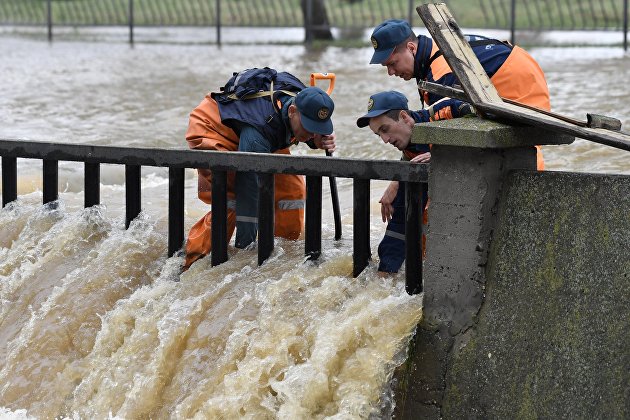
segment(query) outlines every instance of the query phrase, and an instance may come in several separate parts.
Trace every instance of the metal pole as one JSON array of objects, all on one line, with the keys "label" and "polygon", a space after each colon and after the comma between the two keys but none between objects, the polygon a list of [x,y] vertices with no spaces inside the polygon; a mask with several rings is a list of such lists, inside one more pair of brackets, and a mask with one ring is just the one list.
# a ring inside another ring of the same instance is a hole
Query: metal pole
[{"label": "metal pole", "polygon": [[221,0],[216,0],[216,19],[217,43],[220,47],[221,45]]},{"label": "metal pole", "polygon": [[100,203],[100,163],[92,163],[84,162],[84,207],[86,208],[91,207]]},{"label": "metal pole", "polygon": [[1,162],[2,160],[2,207],[5,207],[9,203],[17,199],[17,162],[15,157],[9,157],[3,156]]},{"label": "metal pole", "polygon": [[258,174],[260,182],[259,187],[258,218],[258,265],[262,265],[265,260],[270,256],[274,248],[275,216],[275,180],[273,172]]},{"label": "metal pole", "polygon": [[130,44],[134,44],[134,5],[133,0],[129,0],[129,40]]},{"label": "metal pole", "polygon": [[125,229],[129,228],[131,221],[137,217],[141,210],[141,166],[137,165],[131,165],[127,164],[125,167],[125,178],[126,200],[126,216]]},{"label": "metal pole", "polygon": [[623,26],[624,36],[624,43],[623,41],[624,47],[624,51],[628,52],[627,51],[628,47],[628,36],[627,38],[628,30],[628,0],[624,0],[624,10],[623,14],[624,16],[623,18],[624,22]]},{"label": "metal pole", "polygon": [[305,247],[305,255],[311,260],[317,260],[321,254],[322,204],[322,176],[306,176],[306,208]]},{"label": "metal pole", "polygon": [[52,4],[51,0],[47,0],[47,20],[48,36],[48,40],[52,42]]},{"label": "metal pole", "polygon": [[227,249],[229,240],[228,235],[228,229],[227,222],[228,218],[227,199],[227,171],[212,170],[212,203],[211,226],[211,242],[212,246],[211,259],[211,264],[213,267],[228,261],[228,254]]},{"label": "metal pole", "polygon": [[354,179],[353,181],[353,199],[354,209],[353,211],[354,219],[353,223],[354,227],[353,250],[353,277],[357,277],[368,264],[371,256],[369,236],[370,226],[369,222],[370,212],[369,200],[370,194],[370,179]]},{"label": "metal pole", "polygon": [[406,292],[411,295],[419,293],[422,291],[422,220],[423,216],[422,199],[423,191],[427,184],[421,183],[404,182],[405,194],[405,260],[406,282]]},{"label": "metal pole", "polygon": [[414,2],[413,0],[409,0],[408,3],[408,19],[409,25],[413,27],[413,13],[414,9],[413,6]]},{"label": "metal pole", "polygon": [[43,162],[43,204],[46,204],[58,200],[58,160],[44,159]]},{"label": "metal pole", "polygon": [[512,0],[511,3],[511,30],[510,41],[512,45],[515,45],[515,20],[516,10],[515,12],[516,6],[516,0]]},{"label": "metal pole", "polygon": [[184,168],[169,167],[169,200],[168,229],[168,257],[173,256],[182,246],[184,242],[184,179],[185,172]]}]

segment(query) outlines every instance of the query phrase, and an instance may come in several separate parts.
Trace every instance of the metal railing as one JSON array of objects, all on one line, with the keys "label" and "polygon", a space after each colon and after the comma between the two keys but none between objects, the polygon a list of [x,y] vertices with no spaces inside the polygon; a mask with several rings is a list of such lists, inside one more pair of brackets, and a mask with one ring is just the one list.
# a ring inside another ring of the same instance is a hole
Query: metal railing
[{"label": "metal railing", "polygon": [[43,163],[43,204],[52,203],[58,199],[58,161],[77,161],[85,163],[84,206],[89,207],[100,203],[100,163],[125,165],[126,215],[126,228],[141,211],[141,166],[169,167],[168,255],[173,256],[184,244],[184,168],[203,168],[212,170],[212,241],[211,264],[215,266],[228,260],[227,209],[227,172],[243,169],[259,174],[259,208],[258,261],[261,265],[270,255],[274,246],[274,173],[306,175],[305,255],[316,260],[321,253],[322,177],[333,176],[353,179],[353,276],[358,276],[368,264],[371,257],[369,212],[370,179],[396,180],[406,182],[406,243],[405,247],[406,289],[409,294],[419,293],[422,289],[421,197],[427,187],[429,165],[395,161],[387,161],[295,156],[271,154],[99,146],[80,144],[68,144],[0,139],[0,155],[2,159],[2,207],[17,199],[17,158],[41,159]]},{"label": "metal railing", "polygon": [[[389,18],[407,19],[415,26],[422,26],[414,8],[425,1],[410,0],[179,0],[0,0],[0,24],[17,25],[47,25],[52,38],[52,25],[69,26],[129,26],[130,40],[133,41],[133,26],[188,26],[217,27],[217,43],[221,41],[221,27],[303,27],[308,28],[312,18],[307,11],[314,11],[316,5],[323,5],[327,21],[330,27],[349,29],[370,28]],[[515,30],[624,30],[624,43],[627,47],[628,17],[628,0],[449,0],[448,5],[461,27],[511,30],[513,40]]]}]

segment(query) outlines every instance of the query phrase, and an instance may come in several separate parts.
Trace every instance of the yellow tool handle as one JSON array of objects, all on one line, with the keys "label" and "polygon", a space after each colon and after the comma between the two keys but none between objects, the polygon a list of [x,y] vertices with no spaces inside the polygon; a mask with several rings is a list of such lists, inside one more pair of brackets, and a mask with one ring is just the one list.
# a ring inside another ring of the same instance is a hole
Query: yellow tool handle
[{"label": "yellow tool handle", "polygon": [[310,86],[315,86],[317,82],[317,80],[329,80],[329,86],[327,91],[325,92],[329,95],[331,94],[334,89],[336,75],[333,73],[311,73],[310,78]]}]

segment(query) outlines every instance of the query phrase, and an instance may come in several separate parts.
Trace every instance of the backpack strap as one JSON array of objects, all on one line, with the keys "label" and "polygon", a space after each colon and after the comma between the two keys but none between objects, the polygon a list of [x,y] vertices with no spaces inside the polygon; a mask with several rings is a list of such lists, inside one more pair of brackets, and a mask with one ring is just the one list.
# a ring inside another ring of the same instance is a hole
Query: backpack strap
[{"label": "backpack strap", "polygon": [[[501,44],[506,46],[511,49],[514,47],[510,43],[501,41],[494,39],[481,39],[468,42],[472,49],[479,46],[495,44]],[[443,55],[441,50],[438,50],[434,55],[430,57],[429,61],[427,66],[430,67],[433,62],[438,58]]]}]

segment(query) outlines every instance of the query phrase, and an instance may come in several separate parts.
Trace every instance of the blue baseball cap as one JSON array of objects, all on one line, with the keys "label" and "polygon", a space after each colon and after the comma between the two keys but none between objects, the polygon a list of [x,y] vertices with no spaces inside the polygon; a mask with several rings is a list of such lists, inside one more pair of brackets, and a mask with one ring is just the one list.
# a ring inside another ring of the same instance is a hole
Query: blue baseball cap
[{"label": "blue baseball cap", "polygon": [[368,102],[368,112],[357,120],[357,126],[361,128],[368,126],[371,118],[379,116],[391,110],[408,110],[408,99],[402,93],[395,91],[387,91],[378,93],[371,96]]},{"label": "blue baseball cap", "polygon": [[327,93],[317,87],[307,87],[298,93],[295,98],[295,103],[300,114],[302,126],[309,132],[317,134],[328,135],[333,132],[333,126],[331,118],[334,108],[334,103]]},{"label": "blue baseball cap", "polygon": [[375,51],[369,64],[381,64],[389,58],[396,46],[404,41],[413,34],[412,28],[406,20],[392,19],[385,21],[376,27],[372,33],[371,40],[373,47]]}]

